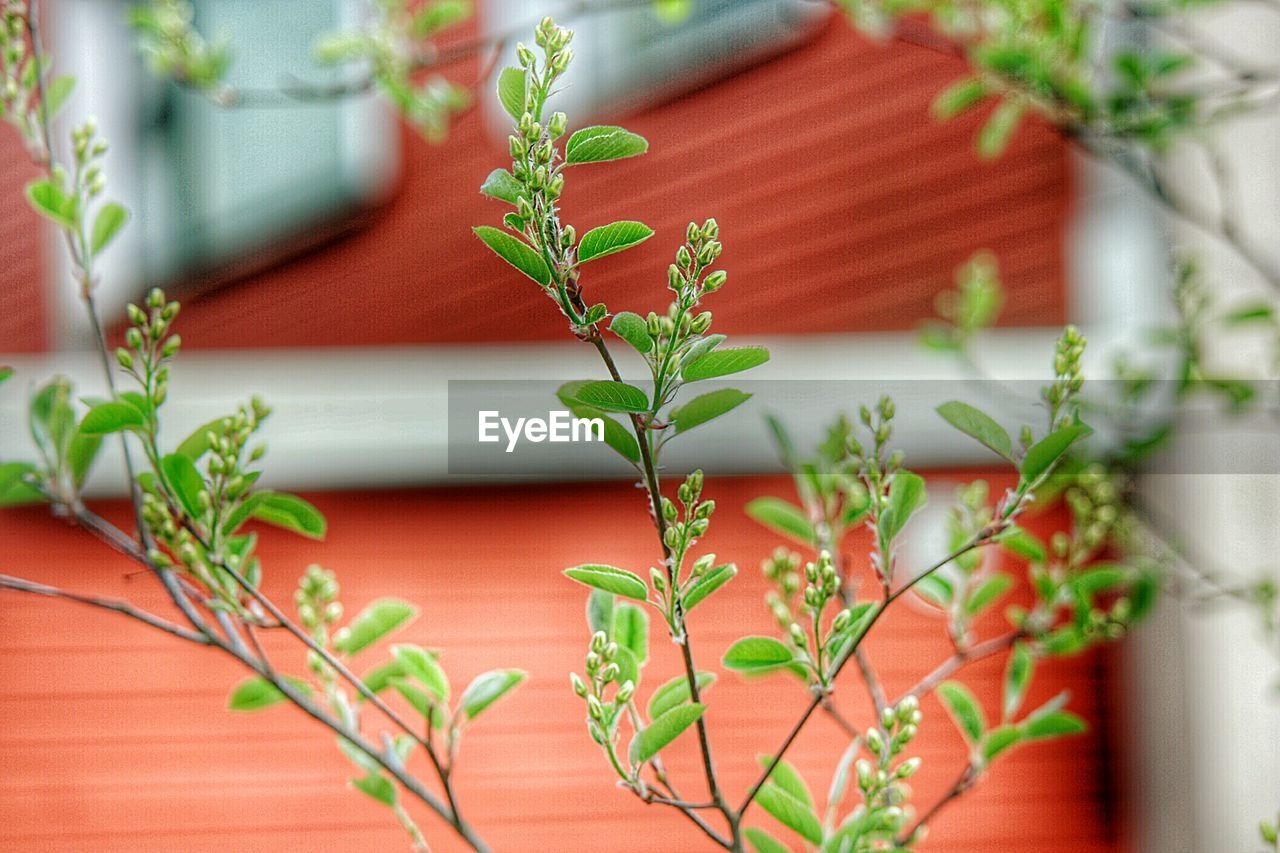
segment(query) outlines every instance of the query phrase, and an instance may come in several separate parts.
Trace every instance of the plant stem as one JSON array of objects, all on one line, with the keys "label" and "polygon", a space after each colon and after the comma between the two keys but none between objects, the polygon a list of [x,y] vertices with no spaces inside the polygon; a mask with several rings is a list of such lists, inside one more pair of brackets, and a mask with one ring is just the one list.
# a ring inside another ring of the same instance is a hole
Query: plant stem
[{"label": "plant stem", "polygon": [[137,607],[126,601],[74,593],[58,588],[6,575],[0,575],[0,588],[37,595],[62,599],[114,612],[128,617],[187,641],[205,645],[210,644],[207,636],[171,622]]}]

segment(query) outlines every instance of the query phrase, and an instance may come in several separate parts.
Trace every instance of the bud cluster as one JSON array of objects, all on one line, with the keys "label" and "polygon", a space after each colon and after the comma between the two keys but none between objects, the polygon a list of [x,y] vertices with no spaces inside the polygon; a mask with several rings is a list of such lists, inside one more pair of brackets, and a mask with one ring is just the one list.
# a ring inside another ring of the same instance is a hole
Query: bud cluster
[{"label": "bud cluster", "polygon": [[878,727],[869,728],[863,739],[871,758],[860,758],[854,763],[855,780],[864,801],[855,808],[848,822],[857,824],[861,828],[860,839],[866,846],[857,849],[880,849],[876,843],[895,842],[907,824],[911,791],[908,781],[918,770],[922,760],[916,757],[894,762],[917,734],[922,717],[917,698],[912,695],[903,699],[896,707],[884,709]]},{"label": "bud cluster", "polygon": [[119,366],[137,380],[148,403],[143,412],[148,419],[148,430],[154,432],[154,410],[164,403],[167,397],[169,374],[168,362],[176,356],[181,346],[181,336],[170,333],[172,323],[180,309],[180,303],[167,301],[162,290],[154,287],[148,294],[143,307],[129,303],[127,310],[130,326],[125,335],[125,346],[116,349],[116,359]]},{"label": "bud cluster", "polygon": [[41,160],[45,154],[42,138],[39,93],[35,76],[36,70],[27,39],[27,17],[30,9],[28,0],[0,0],[0,117],[19,131],[29,150]]},{"label": "bud cluster", "polygon": [[1087,341],[1074,325],[1068,325],[1055,345],[1054,365],[1055,381],[1042,390],[1042,397],[1049,406],[1051,414],[1051,429],[1056,430],[1073,423],[1076,415],[1072,402],[1084,384],[1081,362]]},{"label": "bud cluster", "polygon": [[[661,498],[663,541],[669,555],[670,565],[674,567],[673,575],[679,580],[685,558],[689,550],[709,529],[710,519],[716,508],[715,500],[702,500],[701,495],[704,483],[704,476],[702,470],[694,470],[677,489],[678,504],[665,497]],[[688,580],[692,581],[703,575],[714,565],[715,554],[700,557],[692,566]],[[653,570],[651,576],[657,589],[669,601],[673,600],[666,595],[667,582],[664,571]]]},{"label": "bud cluster", "polygon": [[[343,617],[343,605],[338,601],[339,587],[335,573],[315,564],[310,564],[299,579],[298,587],[294,595],[299,621],[311,634],[317,645],[327,648],[330,628]],[[308,665],[312,672],[321,677],[332,677],[328,666],[320,655],[310,651],[308,658]]]},{"label": "bud cluster", "polygon": [[138,35],[139,46],[153,74],[205,91],[214,91],[223,78],[231,62],[230,50],[224,42],[210,43],[194,28],[194,7],[186,0],[151,0],[131,8],[129,23]]},{"label": "bud cluster", "polygon": [[777,591],[771,590],[766,594],[766,603],[779,626],[784,630],[788,630],[791,623],[795,621],[792,608],[793,600],[801,585],[800,569],[801,559],[799,554],[780,546],[767,558],[762,561],[761,569],[766,579],[776,585]]},{"label": "bud cluster", "polygon": [[[618,661],[620,650],[617,643],[610,640],[605,631],[597,631],[592,637],[585,661],[586,679],[575,673],[570,674],[571,685],[575,694],[585,702],[587,710],[587,727],[592,739],[605,750],[618,773],[625,779],[628,775],[619,766],[614,749],[618,725],[623,711],[633,699],[636,687],[631,679],[622,680],[622,671]],[[607,695],[612,689],[612,697]]]}]

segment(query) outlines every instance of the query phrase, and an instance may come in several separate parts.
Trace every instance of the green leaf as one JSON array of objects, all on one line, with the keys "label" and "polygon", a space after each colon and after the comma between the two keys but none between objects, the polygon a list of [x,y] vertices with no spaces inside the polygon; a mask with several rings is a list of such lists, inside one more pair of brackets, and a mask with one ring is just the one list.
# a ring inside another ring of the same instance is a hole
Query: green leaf
[{"label": "green leaf", "polygon": [[996,573],[985,579],[971,592],[965,605],[967,614],[974,617],[991,604],[1007,591],[1012,584],[1012,578],[1002,573]]},{"label": "green leaf", "polygon": [[13,367],[5,366],[0,366],[0,384],[12,377],[14,373]]},{"label": "green leaf", "polygon": [[185,456],[177,453],[165,456],[161,461],[161,466],[167,485],[189,517],[196,520],[204,514],[199,510],[198,499],[199,493],[206,488],[206,483],[191,460]]},{"label": "green leaf", "polygon": [[645,582],[636,574],[616,567],[599,564],[585,564],[564,570],[563,574],[579,583],[639,601],[645,601],[648,596],[648,588]]},{"label": "green leaf", "polygon": [[613,333],[628,343],[640,353],[648,353],[653,347],[653,341],[648,332],[645,320],[637,314],[630,312],[620,312],[614,316],[609,328]]},{"label": "green leaf", "polygon": [[994,159],[1000,156],[1007,146],[1022,117],[1023,107],[1019,101],[1004,99],[995,109],[979,133],[977,140],[978,154],[985,159]]},{"label": "green leaf", "polygon": [[1023,642],[1015,643],[1010,653],[1005,673],[1003,692],[1003,717],[1007,720],[1013,718],[1021,706],[1034,670],[1034,662],[1029,650]]},{"label": "green leaf", "polygon": [[954,427],[972,437],[1007,460],[1013,462],[1013,443],[1007,431],[993,419],[981,411],[960,401],[952,401],[943,404],[937,408],[937,412]]},{"label": "green leaf", "polygon": [[607,634],[612,633],[616,597],[611,593],[601,589],[592,589],[588,597],[587,608],[587,622],[592,633],[603,631]]},{"label": "green leaf", "polygon": [[687,19],[693,9],[693,0],[653,0],[653,9],[656,17],[665,24],[671,25],[680,23]]},{"label": "green leaf", "polygon": [[1015,525],[997,536],[996,541],[1016,555],[1032,563],[1043,563],[1047,558],[1047,551],[1044,544],[1039,538],[1022,528]]},{"label": "green leaf", "polygon": [[632,463],[638,463],[640,459],[639,447],[631,429],[619,422],[602,410],[577,401],[573,396],[579,388],[588,383],[583,381],[565,383],[557,392],[557,396],[569,411],[577,418],[593,419],[598,418],[603,422],[605,443],[616,452]]},{"label": "green leaf", "polygon": [[144,414],[130,403],[111,401],[94,406],[85,416],[80,425],[79,431],[86,435],[102,435],[130,429],[139,429],[145,426]]},{"label": "green leaf", "polygon": [[[806,783],[794,766],[784,760],[780,760],[770,773],[768,781],[775,784],[811,810],[814,805],[813,798]],[[773,756],[761,754],[758,759],[762,769],[768,768]]]},{"label": "green leaf", "polygon": [[548,286],[551,280],[551,274],[542,256],[525,242],[506,232],[490,226],[478,226],[472,229],[481,240],[501,258],[532,280],[543,286]]},{"label": "green leaf", "polygon": [[418,612],[417,608],[402,600],[391,598],[383,598],[372,602],[348,625],[334,634],[334,649],[346,655],[354,655],[391,633],[416,617]]},{"label": "green leaf", "polygon": [[924,506],[927,501],[927,491],[923,478],[912,472],[903,469],[894,474],[890,487],[888,505],[879,518],[880,535],[889,543],[899,535],[914,513]]},{"label": "green leaf", "polygon": [[481,186],[480,191],[484,195],[515,205],[518,199],[524,190],[523,185],[505,169],[498,168],[492,171]]},{"label": "green leaf", "polygon": [[1078,716],[1070,712],[1058,710],[1043,714],[1032,714],[1022,727],[1027,739],[1044,739],[1084,733],[1089,729],[1086,722]]},{"label": "green leaf", "polygon": [[438,701],[447,702],[450,697],[450,686],[447,676],[434,656],[417,645],[402,644],[391,646],[390,651],[393,657],[400,665],[403,672],[415,679],[432,692]]},{"label": "green leaf", "polygon": [[643,413],[648,411],[649,403],[646,393],[640,389],[622,382],[607,380],[598,380],[578,384],[569,391],[573,399],[588,406],[605,411],[631,413]]},{"label": "green leaf", "polygon": [[207,436],[211,433],[216,437],[220,437],[225,433],[224,418],[219,417],[204,424],[195,430],[176,448],[175,452],[189,458],[194,462],[199,460],[211,447]]},{"label": "green leaf", "polygon": [[44,499],[43,495],[25,481],[24,476],[28,474],[37,474],[37,469],[33,464],[18,462],[0,463],[0,507],[7,507],[39,502]]},{"label": "green leaf", "polygon": [[620,221],[592,229],[582,236],[577,254],[579,263],[583,263],[623,251],[645,242],[653,235],[654,231],[642,223],[635,221]]},{"label": "green leaf", "polygon": [[938,687],[938,694],[958,727],[971,743],[979,743],[986,728],[985,718],[973,694],[962,684],[952,681],[946,681]]},{"label": "green leaf", "polygon": [[633,768],[639,768],[655,756],[683,732],[695,723],[704,714],[705,706],[701,704],[680,704],[652,720],[649,725],[635,734],[630,744],[629,751],[630,762]]},{"label": "green leaf", "polygon": [[75,229],[74,208],[74,199],[68,198],[54,181],[45,179],[32,182],[27,186],[26,191],[29,202],[35,211],[59,226],[69,231]]},{"label": "green leaf", "polygon": [[460,697],[458,707],[468,720],[474,720],[480,714],[526,679],[528,673],[517,669],[505,669],[486,672],[475,678]]},{"label": "green leaf", "polygon": [[636,156],[645,153],[648,149],[648,143],[643,137],[616,126],[594,126],[579,130],[572,134],[566,146],[565,153],[566,163],[570,165],[577,164],[609,161]]},{"label": "green leaf", "polygon": [[768,350],[762,347],[738,347],[711,351],[683,366],[682,375],[686,381],[691,382],[737,373],[753,368],[770,360]]},{"label": "green leaf", "polygon": [[[229,710],[240,711],[257,711],[285,701],[287,697],[275,685],[260,677],[254,676],[241,682],[231,693],[228,704]],[[285,677],[297,690],[305,695],[311,695],[311,687],[300,679]]]},{"label": "green leaf", "polygon": [[1229,326],[1237,326],[1257,322],[1272,322],[1275,318],[1275,310],[1271,304],[1264,302],[1243,305],[1222,317],[1222,321]]},{"label": "green leaf", "polygon": [[55,117],[72,92],[76,82],[74,77],[68,76],[61,76],[52,80],[46,88],[45,99],[45,110],[49,118]]},{"label": "green leaf", "polygon": [[1073,581],[1075,588],[1081,593],[1088,596],[1104,593],[1124,584],[1128,579],[1131,573],[1125,568],[1120,566],[1108,564],[1102,564],[1088,569],[1080,573]]},{"label": "green leaf", "polygon": [[686,613],[737,575],[737,568],[735,564],[729,563],[715,566],[702,576],[689,585],[682,598],[683,607]]},{"label": "green leaf", "polygon": [[500,73],[497,85],[497,91],[499,100],[504,109],[512,119],[518,122],[525,111],[526,95],[526,75],[523,69],[512,67],[507,67]]},{"label": "green leaf", "polygon": [[745,511],[750,517],[771,530],[794,539],[803,544],[813,546],[817,541],[817,534],[806,515],[801,509],[786,501],[775,497],[762,497],[753,500],[747,504]]},{"label": "green leaf", "polygon": [[[362,679],[367,687],[374,693],[378,693],[390,686],[395,679],[402,679],[407,675],[398,661],[392,660],[376,666],[366,672]],[[363,701],[363,696],[357,695],[357,701]]]},{"label": "green leaf", "polygon": [[736,389],[726,388],[704,394],[690,400],[672,413],[672,417],[677,433],[688,431],[728,412],[750,399],[752,395]]},{"label": "green leaf", "polygon": [[791,849],[760,828],[752,827],[744,829],[744,835],[755,853],[791,853]]},{"label": "green leaf", "polygon": [[1029,448],[1022,462],[1021,472],[1023,481],[1031,488],[1037,486],[1052,470],[1055,465],[1076,441],[1092,432],[1090,428],[1082,424],[1064,427],[1050,434]]},{"label": "green leaf", "polygon": [[355,788],[373,799],[390,807],[395,807],[397,800],[397,790],[390,780],[381,775],[370,775],[365,777],[351,780],[351,785]]},{"label": "green leaf", "polygon": [[69,446],[67,456],[67,465],[72,476],[74,485],[78,489],[82,487],[103,444],[103,437],[98,435],[88,435],[78,431]]},{"label": "green leaf", "polygon": [[987,94],[987,87],[982,81],[974,78],[963,78],[951,84],[936,97],[932,105],[932,111],[935,117],[944,121],[953,118],[981,101]]},{"label": "green leaf", "polygon": [[90,243],[92,254],[96,256],[113,240],[127,221],[129,215],[125,208],[115,202],[109,202],[104,205],[96,216],[93,227]]},{"label": "green leaf", "polygon": [[390,678],[389,683],[414,709],[425,720],[430,720],[432,727],[438,729],[443,727],[447,713],[447,709],[442,709],[438,697],[418,688],[415,684],[402,677]]},{"label": "green leaf", "polygon": [[821,824],[813,810],[776,784],[766,783],[757,791],[756,800],[763,809],[785,826],[794,831],[806,840],[815,845],[821,844],[823,835]]},{"label": "green leaf", "polygon": [[326,532],[326,522],[324,516],[311,504],[298,496],[286,493],[264,491],[254,493],[246,503],[252,502],[251,515],[255,518],[313,539],[323,539]]},{"label": "green leaf", "polygon": [[[650,699],[647,711],[650,719],[656,719],[677,706],[690,701],[692,697],[687,676],[682,674],[665,683],[654,691]],[[710,672],[698,672],[696,678],[698,688],[700,693],[716,682],[717,676]]]},{"label": "green leaf", "polygon": [[996,728],[987,734],[981,745],[981,753],[985,761],[989,762],[1022,739],[1022,732],[1020,727],[1011,725],[1005,725]]},{"label": "green leaf", "polygon": [[434,0],[436,1],[420,7],[413,18],[411,31],[416,38],[423,39],[437,33],[470,17],[471,13],[471,4],[466,0]]},{"label": "green leaf", "polygon": [[954,598],[954,589],[951,583],[939,574],[935,572],[918,579],[912,588],[915,593],[926,600],[945,610],[949,608]]},{"label": "green leaf", "polygon": [[649,615],[639,607],[625,603],[618,605],[614,612],[612,638],[619,646],[631,650],[638,664],[642,664],[648,659],[649,633]]},{"label": "green leaf", "polygon": [[772,637],[758,636],[750,636],[736,641],[726,652],[722,660],[723,665],[729,669],[750,674],[767,673],[786,666],[793,661],[793,653],[787,646]]}]

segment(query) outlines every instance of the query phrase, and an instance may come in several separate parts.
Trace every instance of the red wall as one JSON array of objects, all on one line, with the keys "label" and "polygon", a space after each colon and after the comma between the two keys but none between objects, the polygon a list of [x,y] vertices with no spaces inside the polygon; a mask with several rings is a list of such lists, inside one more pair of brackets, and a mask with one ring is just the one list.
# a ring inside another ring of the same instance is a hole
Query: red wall
[{"label": "red wall", "polygon": [[[655,544],[639,495],[629,484],[313,495],[330,520],[330,536],[320,545],[264,529],[265,590],[285,602],[301,569],[314,560],[338,572],[349,612],[380,595],[400,595],[422,605],[422,617],[400,638],[446,651],[443,660],[457,688],[483,669],[518,665],[532,674],[514,697],[488,711],[464,742],[458,780],[466,810],[498,850],[659,851],[703,849],[681,817],[613,788],[605,761],[586,735],[581,704],[568,688],[567,672],[581,667],[587,638],[581,588],[558,575],[561,568],[592,559],[643,571],[654,559]],[[227,691],[243,674],[214,652],[196,649],[117,617],[62,602],[3,595],[0,618],[0,851],[327,851],[407,849],[384,809],[344,788],[351,769],[324,731],[287,706],[244,717],[224,711]],[[1091,736],[1012,752],[968,798],[941,817],[923,851],[1047,853],[1109,851],[1103,744]],[[734,638],[772,630],[757,562],[778,543],[742,514],[744,501],[764,493],[786,494],[786,480],[756,478],[711,481],[707,492],[720,503],[707,546],[743,568],[739,578],[699,608],[692,633],[699,664],[711,668]],[[163,607],[153,582],[85,535],[33,509],[0,514],[0,547],[6,571],[77,589],[129,596],[143,606]],[[755,773],[755,754],[774,750],[807,699],[789,678],[747,682],[726,673],[707,695],[713,743],[728,790],[739,795]],[[887,614],[867,648],[892,694],[904,690],[951,651],[938,622],[909,604]],[[918,750],[925,763],[916,783],[920,803],[928,803],[952,781],[964,762],[964,746],[936,700],[928,699]],[[1028,701],[1032,704],[1070,687],[1073,707],[1094,722],[1105,721],[1099,660],[1091,655],[1041,667]],[[844,743],[830,722],[819,717],[790,756],[811,776],[820,798]],[[641,696],[678,671],[677,653],[656,631]],[[994,714],[1003,662],[990,659],[963,675]],[[699,790],[694,740],[684,737],[668,762],[688,792]],[[851,670],[838,686],[837,701],[862,726],[870,719],[862,690]],[[438,822],[422,813],[422,823],[436,851],[456,848]],[[866,540],[850,542],[849,560],[865,570]],[[300,673],[303,656],[280,652],[278,666]],[[988,637],[1002,628],[995,614],[982,627]],[[125,508],[112,504],[106,513],[124,524]],[[378,661],[379,652],[368,652],[360,670]],[[757,810],[752,825],[771,821]]]}]

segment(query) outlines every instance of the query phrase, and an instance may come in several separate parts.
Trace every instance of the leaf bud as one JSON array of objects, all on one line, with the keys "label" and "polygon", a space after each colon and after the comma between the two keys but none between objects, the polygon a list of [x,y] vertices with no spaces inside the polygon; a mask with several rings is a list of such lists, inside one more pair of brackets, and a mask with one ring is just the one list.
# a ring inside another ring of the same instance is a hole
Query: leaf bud
[{"label": "leaf bud", "polygon": [[684,269],[692,267],[693,259],[687,247],[682,245],[677,251],[677,264]]},{"label": "leaf bud", "polygon": [[868,749],[871,753],[877,756],[883,755],[885,742],[881,731],[877,728],[868,728],[865,737],[865,742]]},{"label": "leaf bud", "polygon": [[133,363],[133,359],[127,349],[121,347],[116,350],[116,359],[120,367],[126,370],[132,369]]},{"label": "leaf bud", "polygon": [[634,695],[635,691],[635,684],[628,679],[620,688],[617,693],[616,700],[621,703],[629,702]]},{"label": "leaf bud", "polygon": [[871,787],[873,776],[873,772],[871,764],[866,758],[859,758],[855,764],[855,772],[860,788],[867,789]]},{"label": "leaf bud", "polygon": [[922,763],[921,757],[913,757],[903,762],[897,767],[896,776],[900,779],[904,779],[909,778],[918,771]]},{"label": "leaf bud", "polygon": [[168,338],[162,349],[162,356],[165,358],[171,358],[175,356],[181,347],[182,341],[180,335],[176,334]]},{"label": "leaf bud", "polygon": [[896,724],[896,711],[892,708],[885,708],[881,713],[881,727],[886,730],[890,729]]},{"label": "leaf bud", "polygon": [[702,234],[705,239],[713,240],[717,238],[719,234],[719,229],[718,224],[715,218],[708,218],[705,222],[702,228]]},{"label": "leaf bud", "polygon": [[793,642],[798,648],[803,649],[807,648],[807,639],[803,630],[799,624],[793,622],[789,627],[790,636]]},{"label": "leaf bud", "polygon": [[145,325],[147,321],[145,313],[137,306],[131,303],[127,307],[127,312],[130,322],[135,325]]},{"label": "leaf bud", "polygon": [[694,317],[690,325],[690,329],[696,334],[704,334],[709,328],[712,321],[712,315],[710,311],[705,311]]},{"label": "leaf bud", "polygon": [[564,134],[567,128],[567,117],[565,113],[557,111],[551,117],[547,125],[547,129],[550,136],[554,139],[558,138]]},{"label": "leaf bud", "polygon": [[696,223],[690,222],[687,227],[686,234],[686,242],[692,244],[696,244],[700,242],[702,238],[701,230]]},{"label": "leaf bud", "polygon": [[727,273],[722,270],[717,270],[706,277],[704,284],[704,288],[707,293],[715,292],[723,286],[727,279]]},{"label": "leaf bud", "polygon": [[662,513],[665,520],[669,522],[674,522],[678,516],[678,510],[674,503],[664,496],[662,499]]},{"label": "leaf bud", "polygon": [[660,592],[664,591],[666,587],[666,579],[662,572],[657,567],[650,567],[650,579],[651,583],[656,590]]},{"label": "leaf bud", "polygon": [[163,291],[158,288],[153,288],[149,291],[146,302],[148,307],[155,309],[162,308],[165,302],[165,297]]},{"label": "leaf bud", "polygon": [[598,631],[593,634],[590,643],[590,650],[594,653],[598,654],[603,651],[608,642],[608,637],[604,631]]},{"label": "leaf bud", "polygon": [[674,263],[668,267],[668,285],[671,290],[678,292],[685,281],[679,269]]},{"label": "leaf bud", "polygon": [[708,519],[714,513],[717,503],[713,500],[708,500],[699,504],[695,514],[695,518],[701,520]]},{"label": "leaf bud", "polygon": [[604,709],[598,698],[592,695],[587,697],[587,702],[589,714],[592,719],[600,723],[604,718]]},{"label": "leaf bud", "polygon": [[557,198],[562,194],[565,183],[565,179],[563,174],[555,174],[551,179],[546,190],[553,198]]},{"label": "leaf bud", "polygon": [[527,144],[522,137],[512,134],[509,138],[509,151],[510,155],[513,160],[522,160],[527,153]]},{"label": "leaf bud", "polygon": [[852,611],[846,608],[838,613],[832,624],[832,631],[837,634],[843,632],[849,628],[852,622]]},{"label": "leaf bud", "polygon": [[713,552],[702,556],[693,564],[691,572],[692,577],[697,578],[702,576],[711,568],[714,563],[716,555]]},{"label": "leaf bud", "polygon": [[572,688],[575,694],[581,698],[586,698],[588,694],[588,688],[586,684],[579,675],[571,672],[570,677]]},{"label": "leaf bud", "polygon": [[533,63],[535,58],[533,53],[522,43],[517,43],[516,52],[517,59],[521,66],[527,68]]},{"label": "leaf bud", "polygon": [[[567,248],[576,244],[576,231],[572,225],[565,225],[561,235],[561,243],[563,247]],[[557,177],[562,179],[562,176]]]},{"label": "leaf bud", "polygon": [[649,335],[653,338],[658,338],[661,333],[660,319],[656,313],[650,312],[646,319],[646,327]]},{"label": "leaf bud", "polygon": [[143,343],[142,336],[138,328],[130,328],[126,333],[125,338],[126,344],[131,348],[135,350],[141,350]]},{"label": "leaf bud", "polygon": [[675,524],[666,528],[663,535],[663,541],[667,548],[674,549],[678,547],[680,540],[680,531]]},{"label": "leaf bud", "polygon": [[703,517],[692,522],[689,526],[689,532],[692,537],[699,537],[704,536],[709,527],[709,521]]},{"label": "leaf bud", "polygon": [[620,673],[620,666],[616,663],[608,663],[601,672],[600,675],[601,680],[608,682],[614,681]]},{"label": "leaf bud", "polygon": [[708,266],[718,258],[722,252],[722,247],[720,243],[716,241],[711,241],[702,246],[697,255],[698,261],[701,266]]}]

